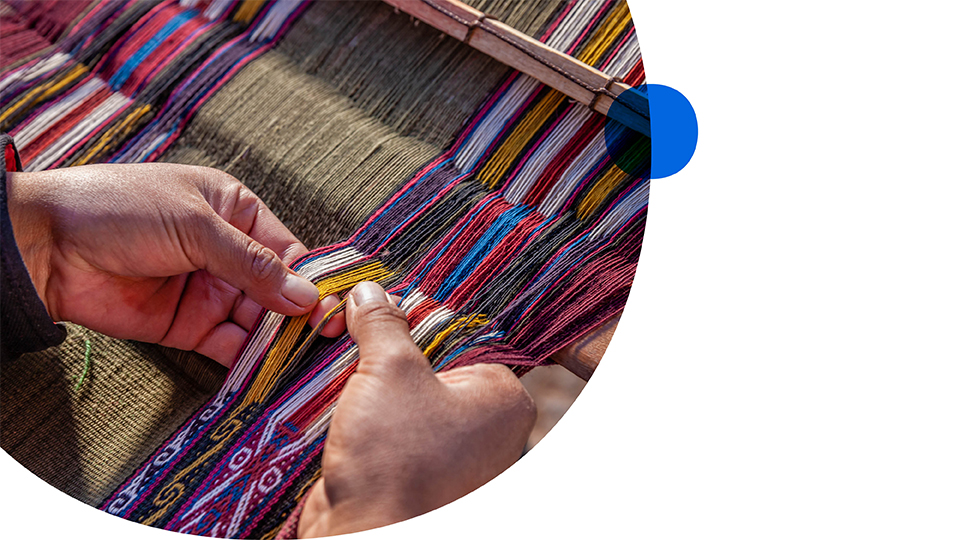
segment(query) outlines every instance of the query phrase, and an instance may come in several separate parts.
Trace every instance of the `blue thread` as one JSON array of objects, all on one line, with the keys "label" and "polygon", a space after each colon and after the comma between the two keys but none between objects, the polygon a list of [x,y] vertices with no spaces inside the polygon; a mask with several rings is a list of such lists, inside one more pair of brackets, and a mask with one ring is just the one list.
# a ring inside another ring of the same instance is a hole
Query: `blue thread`
[{"label": "blue thread", "polygon": [[[447,242],[433,259],[423,266],[423,270],[413,279],[410,285],[411,289],[418,286],[420,282],[429,270],[438,259],[445,254],[446,251],[450,246],[460,235],[465,230],[462,228],[457,230],[453,237]],[[491,198],[481,204],[481,205],[472,215],[476,215],[495,199]]]},{"label": "blue thread", "polygon": [[521,206],[507,210],[497,218],[491,226],[487,229],[461,261],[454,271],[446,278],[434,297],[439,301],[444,301],[454,288],[467,278],[475,269],[487,254],[531,212],[530,208]]},{"label": "blue thread", "polygon": [[463,345],[444,357],[432,370],[437,371],[441,369],[453,359],[470,347],[486,342],[503,338],[507,334],[503,331],[498,331],[490,335],[481,336],[470,339],[467,343]]},{"label": "blue thread", "polygon": [[140,64],[149,55],[177,30],[188,21],[199,14],[196,10],[191,9],[181,13],[174,17],[158,32],[129,58],[111,78],[109,84],[114,91],[118,91],[127,80],[132,73]]}]

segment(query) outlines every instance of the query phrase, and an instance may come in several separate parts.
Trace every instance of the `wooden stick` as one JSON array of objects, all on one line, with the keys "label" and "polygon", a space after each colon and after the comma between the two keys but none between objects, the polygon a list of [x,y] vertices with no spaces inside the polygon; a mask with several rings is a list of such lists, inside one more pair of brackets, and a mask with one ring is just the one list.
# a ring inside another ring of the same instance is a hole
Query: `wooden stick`
[{"label": "wooden stick", "polygon": [[606,349],[617,327],[620,316],[616,315],[592,332],[551,356],[552,360],[586,381],[590,379]]},{"label": "wooden stick", "polygon": [[[532,77],[600,113],[610,117],[639,132],[650,135],[649,107],[645,94],[634,92],[629,104],[611,109],[615,99],[632,87],[566,54],[556,50],[481,12],[456,0],[383,0],[388,4],[513,68]],[[553,355],[554,361],[585,380],[590,379],[608,345],[619,320],[616,315],[594,331]]]},{"label": "wooden stick", "polygon": [[513,68],[536,79],[598,112],[648,136],[650,135],[649,107],[645,95],[635,91],[636,99],[630,99],[630,104],[611,108],[616,98],[632,87],[566,54],[556,50],[481,12],[456,0],[383,0],[388,4]]}]

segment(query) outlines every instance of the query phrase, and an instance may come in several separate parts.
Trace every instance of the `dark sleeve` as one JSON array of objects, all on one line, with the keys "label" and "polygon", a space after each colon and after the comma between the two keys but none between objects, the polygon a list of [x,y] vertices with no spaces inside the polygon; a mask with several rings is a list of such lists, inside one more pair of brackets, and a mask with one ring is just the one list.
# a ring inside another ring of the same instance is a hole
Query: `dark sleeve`
[{"label": "dark sleeve", "polygon": [[8,211],[6,185],[7,164],[12,161],[8,170],[21,170],[19,157],[13,144],[13,139],[5,134],[0,134],[0,228],[0,293],[0,358],[8,360],[27,352],[38,351],[61,343],[67,334],[64,326],[55,324],[48,314],[34,287],[16,244]]}]

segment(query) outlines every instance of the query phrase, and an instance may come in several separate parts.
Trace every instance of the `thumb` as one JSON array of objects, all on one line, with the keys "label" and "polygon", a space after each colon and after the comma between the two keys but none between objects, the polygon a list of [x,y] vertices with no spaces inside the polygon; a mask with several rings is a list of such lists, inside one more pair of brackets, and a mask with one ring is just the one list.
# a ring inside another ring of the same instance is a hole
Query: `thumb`
[{"label": "thumb", "polygon": [[265,308],[286,315],[300,315],[310,312],[318,301],[319,291],[310,281],[300,276],[287,267],[276,253],[229,224],[213,212],[209,225],[201,232],[192,257],[200,267],[233,286],[243,290],[246,295]]},{"label": "thumb", "polygon": [[420,370],[430,373],[429,363],[411,337],[406,314],[395,304],[379,284],[372,282],[363,282],[356,285],[350,293],[346,307],[346,320],[348,331],[359,348],[360,360],[358,371],[387,376],[395,374],[397,369],[405,372]]}]

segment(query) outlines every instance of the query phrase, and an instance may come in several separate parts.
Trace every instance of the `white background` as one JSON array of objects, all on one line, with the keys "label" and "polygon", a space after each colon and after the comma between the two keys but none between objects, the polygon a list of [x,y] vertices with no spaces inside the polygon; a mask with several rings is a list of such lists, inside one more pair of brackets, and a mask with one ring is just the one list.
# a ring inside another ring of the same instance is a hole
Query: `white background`
[{"label": "white background", "polygon": [[[958,171],[958,17],[952,2],[630,2],[650,81],[679,88],[696,107],[700,128],[699,147],[690,165],[674,177],[654,181],[645,244],[637,280],[620,328],[594,379],[555,430],[521,462],[475,493],[432,514],[361,537],[472,538],[506,537],[779,538],[956,538],[960,532],[960,380],[958,266],[960,179]],[[130,538],[170,538],[174,535],[108,517],[48,487],[1,452],[0,536]]]}]

